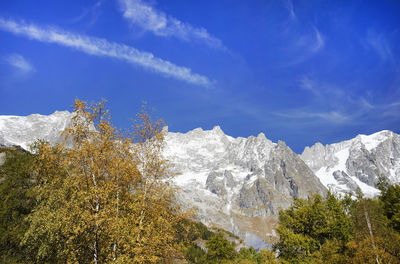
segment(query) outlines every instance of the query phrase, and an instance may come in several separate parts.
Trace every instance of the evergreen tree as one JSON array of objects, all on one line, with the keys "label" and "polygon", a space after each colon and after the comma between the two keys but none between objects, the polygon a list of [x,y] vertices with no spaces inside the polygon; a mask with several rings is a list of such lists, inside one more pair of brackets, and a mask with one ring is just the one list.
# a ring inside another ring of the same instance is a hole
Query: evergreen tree
[{"label": "evergreen tree", "polygon": [[0,167],[0,263],[20,263],[29,261],[29,257],[24,247],[20,246],[21,237],[28,227],[23,221],[26,216],[30,213],[34,205],[31,189],[34,185],[32,172],[32,168],[35,156],[19,148],[8,148],[2,147],[0,151],[6,154],[5,160],[4,164]]},{"label": "evergreen tree", "polygon": [[226,239],[224,237],[222,233],[215,233],[211,238],[211,239],[206,242],[206,245],[208,250],[206,256],[207,262],[210,263],[229,263],[229,261],[233,260],[236,254],[236,252],[233,245]]},{"label": "evergreen tree", "polygon": [[263,249],[258,252],[252,247],[248,248],[242,248],[240,249],[236,258],[235,263],[242,264],[275,264],[279,262],[275,259],[275,254],[269,250]]},{"label": "evergreen tree", "polygon": [[381,186],[381,195],[379,199],[382,201],[383,205],[384,212],[387,217],[390,221],[391,226],[399,233],[400,233],[400,184],[395,184],[397,185],[384,186],[386,185]]}]

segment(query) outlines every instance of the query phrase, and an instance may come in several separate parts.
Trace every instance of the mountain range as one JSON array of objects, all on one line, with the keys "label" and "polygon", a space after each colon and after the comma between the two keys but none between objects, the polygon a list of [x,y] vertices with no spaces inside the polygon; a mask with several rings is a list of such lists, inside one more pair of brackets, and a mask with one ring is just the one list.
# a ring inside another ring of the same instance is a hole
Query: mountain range
[{"label": "mountain range", "polygon": [[[171,163],[176,171],[175,184],[181,188],[177,198],[186,208],[196,208],[198,219],[207,225],[223,228],[239,236],[249,245],[259,248],[275,241],[277,237],[275,230],[279,210],[289,207],[295,198],[306,198],[315,193],[324,194],[329,190],[341,194],[349,192],[355,193],[358,188],[367,196],[372,197],[380,193],[376,186],[379,177],[384,177],[391,183],[400,183],[400,135],[386,130],[370,135],[361,135],[349,140],[324,146],[320,142],[305,148],[302,154],[296,154],[282,141],[272,142],[262,133],[256,136],[234,138],[225,134],[218,125],[211,130],[195,129],[186,133],[174,133],[165,128],[166,133],[164,155]],[[58,111],[48,116],[35,114],[27,116],[0,116],[0,145],[16,145],[28,150],[30,145],[37,139],[43,139],[55,144],[61,140],[61,132],[71,123],[72,113],[65,111]]]}]

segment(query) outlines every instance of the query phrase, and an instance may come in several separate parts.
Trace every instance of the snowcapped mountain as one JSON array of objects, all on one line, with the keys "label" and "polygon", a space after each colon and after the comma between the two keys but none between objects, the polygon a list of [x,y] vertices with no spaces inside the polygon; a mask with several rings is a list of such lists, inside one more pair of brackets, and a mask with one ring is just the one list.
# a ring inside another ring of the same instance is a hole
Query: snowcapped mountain
[{"label": "snowcapped mountain", "polygon": [[371,135],[359,135],[352,139],[338,143],[324,146],[320,143],[317,143],[311,147],[306,147],[301,155],[301,157],[326,187],[338,192],[354,192],[359,187],[366,196],[375,196],[380,192],[376,188],[376,184],[379,176],[385,177],[391,183],[400,183],[400,135],[390,131],[385,130]]},{"label": "snowcapped mountain", "polygon": [[[287,208],[295,198],[306,198],[312,193],[326,193],[326,187],[338,192],[355,191],[359,186],[367,195],[373,195],[378,192],[375,186],[378,175],[384,176],[392,182],[400,182],[400,136],[390,131],[384,131],[368,136],[360,135],[353,139],[334,144],[324,146],[318,143],[311,147],[306,147],[302,155],[297,155],[282,141],[275,143],[271,141],[262,133],[256,136],[234,138],[224,134],[220,127],[216,126],[211,130],[195,129],[186,133],[167,132],[164,155],[173,164],[178,175],[175,179],[176,185],[180,187],[179,199],[186,207],[196,207],[199,220],[210,226],[220,227],[239,235],[247,244],[258,248],[276,239],[275,227],[279,208]],[[61,140],[61,133],[71,122],[72,114],[67,111],[56,112],[48,116],[34,114],[25,117],[13,116],[0,116],[0,145],[18,145],[29,150],[29,145],[39,138],[54,144]]]},{"label": "snowcapped mountain", "polygon": [[0,145],[17,145],[29,151],[29,146],[38,139],[43,139],[53,144],[58,143],[61,139],[61,132],[71,123],[72,113],[65,111],[57,111],[52,114],[47,116],[45,115],[34,114],[27,116],[0,116]]},{"label": "snowcapped mountain", "polygon": [[197,214],[200,220],[210,226],[217,226],[230,231],[244,238],[246,243],[257,247],[261,246],[263,240],[270,241],[276,238],[274,227],[279,209],[288,207],[295,197],[305,198],[312,193],[325,193],[326,189],[315,176],[305,163],[283,142],[274,143],[269,140],[261,133],[257,137],[251,136],[247,138],[233,138],[224,134],[220,127],[216,126],[212,130],[204,131],[200,127],[185,134],[169,132],[166,137],[166,143],[165,156],[173,163],[180,174],[176,178],[177,185],[181,187],[181,200],[188,204],[198,208]]}]

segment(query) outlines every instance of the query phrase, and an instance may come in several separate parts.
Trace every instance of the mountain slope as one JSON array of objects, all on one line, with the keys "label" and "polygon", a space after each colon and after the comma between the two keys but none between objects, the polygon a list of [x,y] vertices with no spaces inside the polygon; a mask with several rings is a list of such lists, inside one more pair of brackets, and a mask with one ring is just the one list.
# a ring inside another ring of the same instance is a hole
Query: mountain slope
[{"label": "mountain slope", "polygon": [[47,116],[45,115],[34,114],[27,116],[0,116],[0,145],[10,146],[17,145],[22,147],[27,150],[29,150],[29,146],[38,139],[43,139],[53,144],[61,141],[61,133],[69,124],[71,122],[72,114],[67,111],[57,111],[52,114]]},{"label": "mountain slope", "polygon": [[355,192],[358,186],[367,196],[375,196],[380,192],[376,188],[376,184],[379,176],[385,177],[389,182],[394,183],[400,182],[400,135],[390,131],[385,130],[371,135],[359,135],[352,139],[338,143],[324,146],[320,143],[317,143],[311,147],[306,147],[301,155],[306,164],[310,167],[325,186],[337,192]]},{"label": "mountain slope", "polygon": [[[224,134],[219,126],[207,131],[198,128],[186,133],[166,132],[164,156],[175,166],[175,171],[180,173],[175,179],[176,185],[180,187],[179,199],[185,207],[198,207],[198,218],[205,224],[226,229],[243,238],[248,245],[260,247],[267,241],[273,241],[276,237],[274,230],[280,208],[287,208],[295,198],[306,198],[311,193],[326,193],[326,187],[340,193],[353,192],[359,187],[366,195],[373,196],[377,194],[376,184],[380,175],[394,183],[400,182],[400,136],[390,131],[383,131],[370,135],[361,135],[349,140],[324,146],[318,143],[311,147],[306,147],[301,155],[297,155],[283,142],[273,143],[263,134],[246,138],[234,138]],[[35,139],[40,138],[55,144],[61,140],[60,134],[71,121],[72,113],[65,112],[56,112],[49,116],[31,115],[26,117],[10,116],[0,116],[0,145],[19,145],[26,149]]]},{"label": "mountain slope", "polygon": [[307,198],[310,193],[325,193],[326,189],[315,176],[305,163],[283,142],[274,143],[269,140],[261,133],[257,137],[251,136],[247,138],[233,138],[224,134],[220,127],[216,126],[212,130],[206,131],[198,128],[185,134],[179,133],[168,133],[166,137],[166,146],[165,155],[175,166],[180,175],[176,177],[176,184],[182,188],[181,200],[198,208],[198,216],[201,221],[209,225],[223,228],[243,237],[248,244],[258,247],[263,240],[271,241],[275,238],[274,227],[279,209],[288,207],[294,198]]}]

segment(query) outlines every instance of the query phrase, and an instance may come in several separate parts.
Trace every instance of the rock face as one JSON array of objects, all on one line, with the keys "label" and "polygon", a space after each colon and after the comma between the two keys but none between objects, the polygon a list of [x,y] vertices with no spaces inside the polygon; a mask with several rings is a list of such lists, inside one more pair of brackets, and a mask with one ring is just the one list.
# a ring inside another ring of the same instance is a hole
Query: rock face
[{"label": "rock face", "polygon": [[233,138],[224,134],[218,125],[211,130],[205,131],[199,128],[185,134],[179,133],[167,133],[165,155],[174,165],[179,174],[174,182],[181,188],[181,200],[198,208],[197,215],[202,222],[228,230],[244,238],[250,244],[256,247],[262,246],[260,241],[276,238],[274,227],[279,209],[289,207],[294,198],[306,198],[312,193],[325,193],[326,189],[303,160],[281,141],[276,144],[267,139],[264,134],[260,134],[256,137],[252,136],[248,138]]},{"label": "rock face", "polygon": [[[307,147],[301,155],[297,155],[283,142],[273,143],[263,134],[246,138],[234,138],[224,134],[220,127],[216,126],[211,130],[206,131],[198,128],[186,133],[177,133],[167,132],[164,156],[172,163],[179,174],[175,178],[175,184],[180,187],[179,198],[184,206],[197,208],[198,219],[210,226],[221,227],[238,235],[249,245],[259,248],[277,238],[274,228],[279,210],[287,208],[295,198],[306,198],[313,193],[325,194],[328,188],[340,192],[355,191],[359,186],[365,194],[373,195],[377,193],[376,184],[379,175],[385,177],[391,182],[400,182],[400,136],[390,131],[384,131],[368,136],[360,135],[353,139],[334,144],[324,146],[318,143],[311,147]],[[0,116],[0,145],[18,145],[26,149],[37,139],[43,139],[55,145],[62,139],[60,133],[71,123],[72,113],[65,112],[56,112],[49,116],[33,115],[24,117],[12,116]],[[0,157],[0,161],[5,157]]]},{"label": "rock face", "polygon": [[310,167],[325,186],[337,192],[355,192],[358,187],[362,190],[365,195],[372,196],[376,195],[380,192],[375,188],[379,177],[385,177],[389,182],[394,183],[400,182],[400,136],[393,132],[385,130],[368,136],[364,135],[359,135],[353,139],[325,146],[317,142],[313,147],[306,147],[301,156],[305,163]]},{"label": "rock face", "polygon": [[48,116],[36,114],[34,114],[27,116],[0,116],[0,145],[9,146],[16,145],[20,146],[26,150],[29,150],[29,146],[38,139],[42,139],[56,145],[62,139],[61,132],[71,123],[72,114],[67,111],[57,111]]}]

